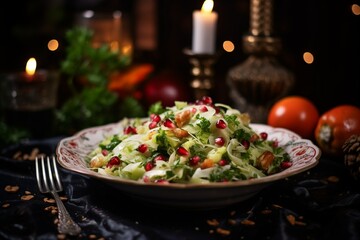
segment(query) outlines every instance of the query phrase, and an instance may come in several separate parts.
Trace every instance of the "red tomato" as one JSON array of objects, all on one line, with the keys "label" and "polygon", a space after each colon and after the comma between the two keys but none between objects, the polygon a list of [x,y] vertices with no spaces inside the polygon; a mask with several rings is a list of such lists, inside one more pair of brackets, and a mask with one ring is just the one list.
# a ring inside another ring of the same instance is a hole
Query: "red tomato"
[{"label": "red tomato", "polygon": [[309,139],[313,137],[313,133],[319,118],[319,113],[317,108],[309,99],[299,96],[288,96],[277,101],[271,108],[269,112],[267,121],[268,125],[275,127],[279,127],[288,129],[300,135],[301,137]]},{"label": "red tomato", "polygon": [[315,137],[316,141],[323,152],[328,155],[337,156],[341,155],[342,151],[342,146],[348,138],[349,138],[354,134],[360,134],[360,108],[350,105],[339,105],[329,110],[322,115],[319,120],[315,132]]}]

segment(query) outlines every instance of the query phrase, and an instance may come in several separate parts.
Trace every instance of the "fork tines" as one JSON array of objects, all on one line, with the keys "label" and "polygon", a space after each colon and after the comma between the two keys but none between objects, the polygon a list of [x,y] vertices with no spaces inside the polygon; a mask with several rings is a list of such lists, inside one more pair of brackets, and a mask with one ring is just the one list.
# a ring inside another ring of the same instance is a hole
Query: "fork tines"
[{"label": "fork tines", "polygon": [[57,168],[56,161],[55,157],[53,155],[51,158],[47,156],[47,157],[42,156],[40,157],[36,157],[35,161],[36,171],[36,176],[38,185],[40,192],[44,193],[54,191],[59,192],[57,191],[62,191],[62,186]]}]

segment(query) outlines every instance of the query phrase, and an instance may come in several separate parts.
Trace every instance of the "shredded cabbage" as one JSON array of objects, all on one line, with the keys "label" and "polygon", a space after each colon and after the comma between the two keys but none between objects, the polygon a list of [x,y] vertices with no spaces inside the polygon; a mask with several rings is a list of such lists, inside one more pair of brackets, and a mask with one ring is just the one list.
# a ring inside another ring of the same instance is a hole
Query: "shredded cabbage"
[{"label": "shredded cabbage", "polygon": [[192,104],[185,102],[175,102],[175,106],[166,108],[162,113],[152,114],[147,118],[124,119],[120,123],[122,127],[121,132],[104,138],[99,144],[88,156],[87,160],[89,168],[101,174],[114,176],[144,182],[173,183],[201,183],[239,181],[254,178],[259,178],[282,171],[282,162],[290,161],[289,156],[282,147],[271,141],[267,140],[267,133],[256,133],[250,126],[250,118],[247,114],[223,104],[213,104],[211,98],[206,97]]}]

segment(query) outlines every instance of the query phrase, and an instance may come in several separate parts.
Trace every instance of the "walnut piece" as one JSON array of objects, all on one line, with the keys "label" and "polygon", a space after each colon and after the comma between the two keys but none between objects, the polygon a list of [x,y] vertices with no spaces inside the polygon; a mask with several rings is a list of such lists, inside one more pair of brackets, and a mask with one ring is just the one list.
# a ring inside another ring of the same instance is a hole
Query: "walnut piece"
[{"label": "walnut piece", "polygon": [[175,119],[176,125],[181,128],[183,126],[187,124],[190,120],[192,116],[191,117],[191,112],[190,110],[186,110],[181,112],[177,114],[176,113]]},{"label": "walnut piece", "polygon": [[275,158],[274,154],[272,152],[268,151],[264,151],[263,154],[258,157],[257,162],[258,166],[262,169],[266,171],[267,171],[269,167]]}]

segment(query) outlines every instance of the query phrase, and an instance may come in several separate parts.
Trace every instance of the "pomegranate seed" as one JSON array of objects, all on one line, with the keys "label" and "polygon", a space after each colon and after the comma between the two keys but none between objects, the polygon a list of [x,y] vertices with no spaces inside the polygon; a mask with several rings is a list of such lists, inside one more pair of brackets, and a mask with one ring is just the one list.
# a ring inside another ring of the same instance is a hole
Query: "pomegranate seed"
[{"label": "pomegranate seed", "polygon": [[145,166],[145,170],[148,171],[150,171],[154,166],[151,162],[147,162]]},{"label": "pomegranate seed", "polygon": [[145,144],[140,144],[137,149],[139,152],[144,153],[148,150],[148,146]]},{"label": "pomegranate seed", "polygon": [[261,132],[260,135],[260,136],[262,140],[266,140],[268,136],[269,135],[265,132]]},{"label": "pomegranate seed", "polygon": [[225,141],[223,137],[219,137],[215,138],[215,144],[219,146],[223,146],[225,143]]},{"label": "pomegranate seed", "polygon": [[228,161],[224,159],[222,159],[217,163],[221,166],[224,166],[228,164]]},{"label": "pomegranate seed", "polygon": [[129,126],[124,129],[124,134],[137,134],[136,128]]},{"label": "pomegranate seed", "polygon": [[180,147],[177,149],[177,153],[181,156],[185,156],[189,155],[188,149],[187,151],[184,147]]},{"label": "pomegranate seed", "polygon": [[176,127],[174,123],[169,119],[166,119],[163,124],[164,126],[169,128],[172,129]]},{"label": "pomegranate seed", "polygon": [[152,114],[151,120],[157,123],[160,122],[161,118],[159,115],[154,114],[153,116]]},{"label": "pomegranate seed", "polygon": [[202,105],[205,103],[201,100],[196,100],[195,103],[195,105]]},{"label": "pomegranate seed", "polygon": [[150,178],[148,176],[144,176],[143,179],[143,180],[145,183],[149,183],[150,182]]},{"label": "pomegranate seed", "polygon": [[292,162],[288,161],[284,162],[281,163],[281,168],[284,169],[286,169],[292,166]]},{"label": "pomegranate seed", "polygon": [[247,151],[247,148],[248,150],[250,146],[250,142],[246,140],[242,140],[241,143]]},{"label": "pomegranate seed", "polygon": [[220,112],[220,108],[214,105],[211,106],[215,109],[215,113],[218,114]]},{"label": "pomegranate seed", "polygon": [[152,129],[156,127],[157,126],[157,122],[153,121],[149,124],[149,129]]},{"label": "pomegranate seed", "polygon": [[203,96],[201,100],[202,101],[206,104],[209,105],[213,103],[211,102],[213,102],[211,97],[207,96]]},{"label": "pomegranate seed", "polygon": [[202,112],[207,112],[208,110],[208,108],[204,105],[202,106],[201,106],[199,110]]},{"label": "pomegranate seed", "polygon": [[189,165],[194,166],[195,166],[200,162],[201,158],[198,156],[194,156],[190,158],[189,161]]},{"label": "pomegranate seed", "polygon": [[121,162],[120,158],[118,156],[114,156],[112,157],[111,157],[109,161],[106,166],[106,167],[110,168],[116,165],[119,165]]},{"label": "pomegranate seed", "polygon": [[227,126],[226,122],[224,120],[220,119],[219,119],[216,124],[216,127],[220,129],[225,129]]},{"label": "pomegranate seed", "polygon": [[197,110],[194,106],[191,110],[191,111],[194,115],[197,111]]},{"label": "pomegranate seed", "polygon": [[279,144],[280,143],[276,140],[272,142],[272,146],[273,148],[277,148]]},{"label": "pomegranate seed", "polygon": [[101,151],[102,155],[107,156],[109,152],[107,151],[109,150],[104,149]]},{"label": "pomegranate seed", "polygon": [[160,184],[169,184],[168,180],[164,179],[157,179],[153,182]]},{"label": "pomegranate seed", "polygon": [[166,161],[167,159],[165,156],[160,154],[160,155],[155,156],[154,159],[156,161],[163,160],[161,161]]}]

